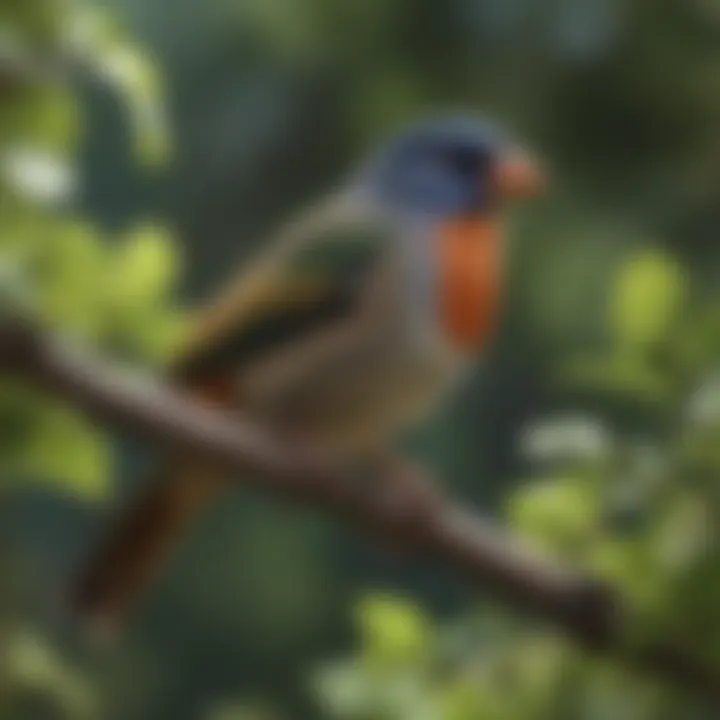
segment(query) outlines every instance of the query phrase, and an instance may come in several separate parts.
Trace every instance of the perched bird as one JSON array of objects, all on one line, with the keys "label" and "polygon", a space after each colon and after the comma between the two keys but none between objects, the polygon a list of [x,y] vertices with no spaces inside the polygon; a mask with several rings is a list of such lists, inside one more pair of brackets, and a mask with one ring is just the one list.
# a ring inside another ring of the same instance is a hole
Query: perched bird
[{"label": "perched bird", "polygon": [[[383,493],[406,512],[422,514],[432,500],[432,490],[404,468],[392,447],[398,433],[425,419],[458,384],[492,337],[502,287],[504,243],[502,221],[507,202],[535,195],[542,182],[536,165],[511,141],[483,118],[453,116],[423,120],[393,137],[338,190],[288,224],[207,308],[201,310],[186,345],[170,369],[172,379],[202,402],[240,411],[276,428],[328,448],[353,467],[373,468],[372,492]],[[121,514],[118,523],[70,590],[74,613],[99,628],[116,628],[130,606],[160,573],[170,551],[187,532],[189,524],[230,486],[227,474],[204,461],[180,453],[163,461],[154,482]]]}]

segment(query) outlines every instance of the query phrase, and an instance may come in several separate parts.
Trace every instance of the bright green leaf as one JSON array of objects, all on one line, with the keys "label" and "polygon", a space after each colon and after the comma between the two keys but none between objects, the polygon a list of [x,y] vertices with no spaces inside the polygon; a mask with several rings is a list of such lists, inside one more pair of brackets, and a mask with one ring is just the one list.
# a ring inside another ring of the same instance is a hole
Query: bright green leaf
[{"label": "bright green leaf", "polygon": [[154,165],[164,164],[170,156],[169,132],[161,95],[158,71],[154,63],[137,49],[122,44],[105,51],[100,60],[103,75],[121,92],[133,129],[133,136],[138,159],[145,164]]},{"label": "bright green leaf", "polygon": [[102,319],[102,313],[104,309],[103,295],[106,283],[106,249],[90,225],[79,221],[67,221],[56,226],[54,234],[37,248],[34,261],[37,284],[41,298],[43,316],[48,322],[87,335],[95,334]]},{"label": "bright green leaf", "polygon": [[510,499],[508,511],[509,517],[515,528],[525,536],[545,547],[570,551],[582,549],[598,529],[599,515],[600,511],[597,491],[592,484],[583,479],[572,477],[535,481],[516,491]]},{"label": "bright green leaf", "polygon": [[612,291],[609,322],[612,334],[619,343],[644,347],[662,340],[675,322],[687,292],[688,279],[685,269],[670,256],[655,250],[646,250],[628,259],[619,269]]},{"label": "bright green leaf", "polygon": [[96,501],[105,497],[108,492],[112,468],[112,453],[105,435],[71,412],[61,408],[49,407],[38,420],[30,440],[17,464],[16,472],[26,477],[35,479],[83,499]]},{"label": "bright green leaf", "polygon": [[433,642],[433,634],[429,619],[417,605],[408,600],[382,595],[372,595],[360,602],[357,608],[357,619],[365,652],[370,659],[392,664],[422,661],[430,650]]},{"label": "bright green leaf", "polygon": [[179,262],[177,251],[169,234],[158,225],[146,224],[133,230],[127,238],[117,249],[112,267],[113,279],[112,293],[118,310],[134,310],[138,308],[146,308],[161,300],[171,287],[178,274]]}]

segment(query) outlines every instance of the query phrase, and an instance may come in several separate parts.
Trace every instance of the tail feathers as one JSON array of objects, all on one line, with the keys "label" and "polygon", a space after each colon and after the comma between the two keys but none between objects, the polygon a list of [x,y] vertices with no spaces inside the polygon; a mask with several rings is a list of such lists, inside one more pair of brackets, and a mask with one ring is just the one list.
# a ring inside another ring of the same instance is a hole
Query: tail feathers
[{"label": "tail feathers", "polygon": [[183,463],[177,461],[162,469],[155,482],[122,512],[113,530],[79,575],[71,588],[69,603],[72,614],[82,622],[97,640],[106,639],[117,632],[125,614],[162,571],[169,556],[177,547],[191,524],[227,486],[227,478],[204,465],[191,461]]}]

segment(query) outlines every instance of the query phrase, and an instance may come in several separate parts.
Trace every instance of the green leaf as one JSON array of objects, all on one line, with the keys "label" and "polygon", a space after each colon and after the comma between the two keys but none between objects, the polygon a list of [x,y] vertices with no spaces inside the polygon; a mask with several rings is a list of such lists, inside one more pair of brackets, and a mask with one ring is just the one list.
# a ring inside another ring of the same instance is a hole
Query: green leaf
[{"label": "green leaf", "polygon": [[639,253],[625,262],[620,268],[616,276],[611,298],[609,320],[611,333],[620,344],[645,347],[661,340],[667,335],[676,320],[687,293],[688,279],[685,269],[672,257],[652,248]]},{"label": "green leaf", "polygon": [[133,131],[133,136],[137,158],[146,165],[157,166],[166,163],[170,156],[169,129],[161,94],[161,86],[158,69],[153,61],[135,48],[124,43],[104,50],[98,61],[103,75],[116,87],[125,103]]},{"label": "green leaf", "polygon": [[618,537],[604,537],[589,552],[588,564],[597,575],[611,583],[632,599],[636,606],[646,611],[657,606],[662,601],[665,585],[662,575],[648,554],[644,543],[639,539],[630,539]]},{"label": "green leaf", "polygon": [[3,146],[29,147],[54,156],[66,157],[74,152],[81,129],[79,110],[76,99],[72,91],[62,87],[48,86],[44,85],[27,91],[21,100],[14,102],[0,113],[0,140]]},{"label": "green leaf", "polygon": [[11,378],[0,378],[0,425],[3,431],[0,435],[0,475],[5,479],[13,479],[13,474],[21,459],[25,457],[27,444],[37,428],[38,420],[47,405],[47,400],[40,392],[36,392],[30,387],[22,386]]},{"label": "green leaf", "polygon": [[546,548],[570,552],[583,549],[598,530],[600,511],[598,493],[593,484],[582,478],[567,477],[549,480],[535,481],[518,490],[511,496],[508,507],[508,515],[513,525],[520,533]]},{"label": "green leaf", "polygon": [[713,521],[710,505],[704,496],[688,492],[677,498],[662,513],[658,512],[653,536],[649,544],[655,560],[667,575],[671,576],[705,557],[713,541],[712,525]]},{"label": "green leaf", "polygon": [[179,258],[170,234],[158,225],[144,224],[134,229],[116,251],[112,267],[112,272],[114,277],[112,293],[119,310],[128,309],[147,308],[159,302],[171,288],[178,274],[179,268]]},{"label": "green leaf", "polygon": [[50,407],[38,419],[30,439],[25,446],[23,456],[18,459],[15,470],[18,474],[44,483],[51,487],[63,490],[78,498],[94,501],[104,498],[108,493],[112,467],[112,452],[104,435],[72,412],[63,408]]},{"label": "green leaf", "polygon": [[[38,633],[29,629],[14,630],[9,638],[3,638],[3,645],[0,651],[0,664],[3,669],[3,683],[2,710],[5,711],[15,698],[21,704],[23,696],[45,699],[39,707],[46,706],[52,717],[63,717],[87,720],[97,716],[97,699],[94,691],[84,677],[69,663],[68,658],[60,656]],[[33,709],[38,710],[38,704],[30,704]]]},{"label": "green leaf", "polygon": [[443,688],[441,699],[444,720],[474,720],[481,718],[485,704],[484,692],[473,679],[463,679],[449,683]]},{"label": "green leaf", "polygon": [[63,17],[68,8],[66,3],[61,0],[3,0],[3,5],[0,9],[0,27],[19,32],[33,44],[42,47],[52,46],[57,37],[62,26]]},{"label": "green leaf", "polygon": [[429,619],[419,607],[410,600],[378,594],[367,597],[357,605],[356,616],[362,639],[365,654],[372,661],[376,660],[383,664],[400,664],[421,662],[427,658],[434,640],[432,628]]},{"label": "green leaf", "polygon": [[132,353],[153,364],[163,364],[171,359],[175,354],[187,332],[188,320],[186,314],[179,310],[161,308],[156,312],[148,311],[142,321],[132,328],[131,337],[127,338],[124,344],[129,347]]},{"label": "green leaf", "polygon": [[0,318],[6,318],[10,316],[30,316],[35,308],[35,300],[32,284],[20,261],[16,259],[14,253],[6,253],[0,252]]},{"label": "green leaf", "polygon": [[100,326],[105,308],[107,251],[90,225],[81,221],[69,220],[55,226],[52,236],[46,237],[37,246],[33,260],[35,278],[41,300],[42,314],[45,320],[54,325],[75,331],[86,336],[95,334]]},{"label": "green leaf", "polygon": [[159,71],[156,63],[139,48],[128,41],[113,16],[103,8],[91,5],[77,10],[66,25],[65,35],[77,55],[81,56],[120,96],[125,105],[130,121],[137,158],[144,164],[155,166],[167,162],[170,154],[170,137]]}]

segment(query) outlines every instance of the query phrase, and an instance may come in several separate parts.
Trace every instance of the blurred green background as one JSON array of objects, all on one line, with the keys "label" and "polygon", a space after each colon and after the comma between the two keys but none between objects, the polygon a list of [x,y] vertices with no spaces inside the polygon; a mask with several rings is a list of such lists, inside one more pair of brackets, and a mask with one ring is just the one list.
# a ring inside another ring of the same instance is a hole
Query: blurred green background
[{"label": "blurred green background", "polygon": [[[549,168],[551,194],[513,218],[512,273],[500,336],[461,400],[409,440],[409,450],[441,475],[452,490],[486,513],[503,517],[540,549],[612,580],[627,594],[637,614],[627,641],[661,636],[679,640],[720,670],[719,444],[720,268],[720,9],[710,0],[111,0],[103,6],[78,0],[3,0],[0,9],[0,290],[3,309],[25,302],[53,328],[112,355],[153,367],[162,362],[182,328],[186,309],[210,294],[279,221],[339,181],[386,133],[427,113],[450,108],[489,112],[540,153]],[[67,409],[5,379],[0,388],[0,718],[227,719],[323,717],[374,720],[647,720],[716,717],[697,697],[627,672],[618,661],[593,661],[546,629],[489,604],[483,594],[435,564],[397,558],[335,523],[240,490],[203,521],[116,650],[91,653],[52,612],[54,600],[118,504],[141,483],[153,451],[106,435]]]}]

